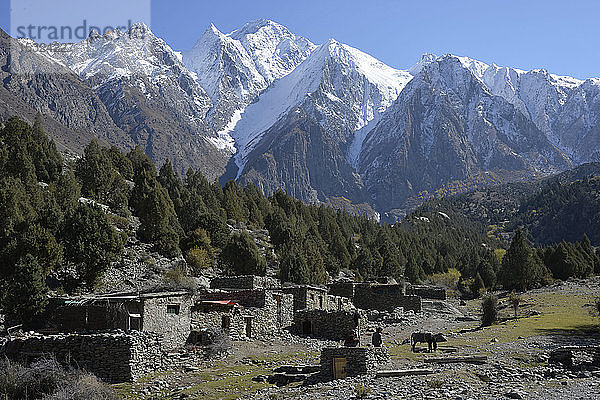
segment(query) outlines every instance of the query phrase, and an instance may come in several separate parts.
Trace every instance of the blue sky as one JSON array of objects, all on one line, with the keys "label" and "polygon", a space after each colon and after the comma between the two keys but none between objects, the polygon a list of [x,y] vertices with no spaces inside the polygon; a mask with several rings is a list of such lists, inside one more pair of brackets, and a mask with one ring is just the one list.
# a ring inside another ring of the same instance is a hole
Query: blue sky
[{"label": "blue sky", "polygon": [[[527,69],[543,67],[554,73],[584,78],[600,75],[600,1],[592,0],[557,1],[553,0],[489,0],[485,1],[457,0],[408,1],[396,0],[305,0],[299,1],[277,0],[219,0],[203,1],[151,0],[151,29],[177,50],[189,49],[212,21],[222,32],[229,32],[247,21],[259,18],[273,19],[318,44],[331,37],[360,49],[396,68],[407,68],[416,62],[425,51],[437,54],[450,53],[467,56],[487,62]],[[9,0],[0,0],[0,27],[9,30]],[[59,8],[61,1],[54,1]]]}]

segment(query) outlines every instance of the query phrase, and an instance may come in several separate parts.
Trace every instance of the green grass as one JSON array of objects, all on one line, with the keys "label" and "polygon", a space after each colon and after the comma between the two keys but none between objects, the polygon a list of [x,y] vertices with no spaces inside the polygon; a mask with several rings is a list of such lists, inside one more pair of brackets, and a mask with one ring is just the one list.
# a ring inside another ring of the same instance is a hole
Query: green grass
[{"label": "green grass", "polygon": [[[278,353],[266,355],[251,355],[239,361],[229,359],[218,363],[214,366],[201,371],[186,374],[181,386],[192,386],[182,391],[189,399],[208,400],[233,400],[245,394],[250,394],[271,385],[267,383],[251,381],[257,375],[270,375],[274,366],[286,363],[292,364],[317,362],[319,352],[294,352],[292,353]],[[128,383],[113,385],[114,390],[125,400],[143,398],[151,399],[162,398],[167,393],[153,393],[146,397],[134,394],[153,381],[158,380],[168,380],[177,373],[173,372],[157,372],[145,376],[134,383]]]},{"label": "green grass", "polygon": [[[540,315],[509,320],[469,334],[473,339],[488,340],[492,337],[497,338],[499,343],[515,341],[520,337],[529,337],[539,335],[556,334],[584,336],[594,332],[598,332],[598,321],[584,305],[593,301],[593,296],[582,296],[551,293],[540,293],[542,294],[527,295],[523,296],[525,302],[531,304],[530,308],[539,311]],[[520,315],[526,314],[528,310],[520,310]]]},{"label": "green grass", "polygon": [[[507,343],[517,341],[520,337],[525,338],[540,335],[562,335],[587,336],[600,334],[599,319],[590,312],[591,308],[584,305],[594,304],[595,297],[552,293],[523,294],[523,304],[527,305],[519,310],[519,318],[510,320],[478,330],[450,337],[446,345],[459,347],[460,350],[473,349],[489,344],[493,337],[497,339],[497,343]],[[412,353],[410,345],[389,346],[389,352],[393,359],[420,361],[428,355],[424,353]],[[525,365],[537,365],[537,360],[526,358],[521,359],[515,354],[516,360]],[[478,299],[469,302],[468,307],[473,311],[479,310],[482,301]],[[500,317],[513,317],[513,311],[511,307],[501,309]],[[540,315],[526,317],[531,310],[539,311]],[[471,325],[471,328],[477,328],[480,324],[476,322]],[[479,353],[486,354],[486,350]],[[460,331],[455,328],[454,332]]]}]

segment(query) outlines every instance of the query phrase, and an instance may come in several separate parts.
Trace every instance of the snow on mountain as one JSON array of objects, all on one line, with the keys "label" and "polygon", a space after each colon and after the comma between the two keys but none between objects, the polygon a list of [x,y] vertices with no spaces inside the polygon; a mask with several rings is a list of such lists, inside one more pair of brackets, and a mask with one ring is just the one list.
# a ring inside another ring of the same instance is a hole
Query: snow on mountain
[{"label": "snow on mountain", "polygon": [[[232,133],[238,149],[235,158],[239,169],[238,175],[242,172],[247,156],[261,139],[263,133],[273,125],[296,105],[307,102],[306,107],[314,110],[313,116],[318,120],[324,128],[338,129],[341,124],[348,135],[364,127],[392,103],[412,76],[406,72],[394,69],[387,66],[374,58],[351,47],[331,39],[326,43],[317,47],[307,59],[286,76],[274,82],[259,98],[257,102],[246,107],[243,118],[236,126]],[[361,143],[353,146],[351,157],[356,158]]]},{"label": "snow on mountain", "polygon": [[576,98],[582,96],[583,86],[584,81],[567,76],[562,76],[549,73],[544,69],[535,69],[528,71],[515,68],[497,66],[496,64],[488,64],[466,57],[448,55],[440,57],[425,53],[422,58],[410,71],[414,74],[421,70],[423,66],[440,60],[444,57],[454,57],[477,78],[482,81],[486,88],[493,94],[503,98],[532,120],[551,142],[575,160],[578,159],[572,143],[568,144],[562,137],[564,133],[564,119],[566,113],[562,110],[566,107],[579,116],[583,114],[584,110],[575,111],[569,103],[570,99],[577,102]]},{"label": "snow on mountain", "polygon": [[213,102],[217,103],[223,94],[222,91],[231,90],[241,102],[248,102],[267,86],[267,82],[257,70],[253,60],[239,41],[231,38],[219,31],[212,23],[191,50],[183,53],[183,60],[188,69],[196,74],[199,83],[207,92]]},{"label": "snow on mountain", "polygon": [[[71,45],[68,52],[55,52],[50,55],[53,59],[67,66],[85,80],[99,75],[105,81],[121,77],[130,77],[136,75],[148,77],[154,82],[160,81],[166,74],[183,75],[187,79],[194,79],[193,75],[182,65],[180,55],[172,50],[162,39],[156,37],[146,25],[142,23],[134,24],[127,32],[122,32],[118,29],[110,31],[103,35],[93,31],[87,39]],[[201,93],[204,91],[200,88],[195,88]]]},{"label": "snow on mountain", "polygon": [[528,116],[500,95],[495,95],[484,83],[480,76],[488,70],[485,64],[466,58],[449,55],[434,58],[428,57],[418,68],[419,72],[404,89],[398,98],[367,136],[362,150],[358,169],[367,190],[371,195],[379,210],[402,208],[404,200],[425,190],[432,192],[449,182],[467,180],[479,171],[529,171],[533,173],[552,173],[568,168],[571,164],[567,157],[549,142],[542,130],[538,128]]},{"label": "snow on mountain", "polygon": [[316,46],[308,40],[292,33],[285,27],[275,22],[263,19],[246,23],[242,28],[229,33],[227,36],[240,42],[254,61],[257,69],[268,83],[285,76],[304,60]]},{"label": "snow on mountain", "polygon": [[266,20],[258,20],[246,24],[241,28],[228,34],[223,34],[213,24],[209,27],[191,50],[183,53],[183,60],[188,69],[196,74],[199,83],[208,93],[214,105],[210,117],[220,136],[229,141],[228,134],[246,105],[250,104],[273,81],[286,75],[290,72],[307,57],[315,46],[308,40],[293,34],[286,28],[272,21]]},{"label": "snow on mountain", "polygon": [[68,67],[93,88],[106,107],[113,121],[153,158],[159,166],[167,158],[172,160],[181,173],[191,166],[196,169],[200,168],[211,178],[219,175],[233,149],[213,129],[205,120],[212,105],[210,98],[197,81],[197,77],[183,65],[180,55],[172,50],[162,39],[156,37],[145,24],[135,24],[126,32],[116,30],[100,35],[93,31],[88,38],[72,45],[69,52],[55,52],[47,56]]}]

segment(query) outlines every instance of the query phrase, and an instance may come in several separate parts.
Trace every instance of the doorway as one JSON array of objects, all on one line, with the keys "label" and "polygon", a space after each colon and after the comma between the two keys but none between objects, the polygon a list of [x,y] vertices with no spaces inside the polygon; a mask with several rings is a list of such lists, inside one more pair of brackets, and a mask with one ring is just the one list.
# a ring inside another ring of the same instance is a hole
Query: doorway
[{"label": "doorway", "polygon": [[347,377],[346,370],[346,358],[344,357],[334,357],[333,360],[333,378],[336,379],[344,379]]},{"label": "doorway", "polygon": [[302,333],[305,335],[310,335],[313,333],[312,330],[312,324],[310,320],[304,320],[302,323]]},{"label": "doorway", "polygon": [[248,317],[244,317],[245,323],[245,329],[246,337],[248,338],[252,338],[252,321],[253,317],[251,316],[246,316]]}]

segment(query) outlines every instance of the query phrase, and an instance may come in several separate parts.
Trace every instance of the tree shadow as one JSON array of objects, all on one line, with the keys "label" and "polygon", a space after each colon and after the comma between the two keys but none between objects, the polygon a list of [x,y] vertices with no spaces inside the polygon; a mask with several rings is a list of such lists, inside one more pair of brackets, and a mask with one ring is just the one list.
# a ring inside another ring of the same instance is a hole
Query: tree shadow
[{"label": "tree shadow", "polygon": [[558,346],[577,345],[597,345],[600,341],[600,325],[592,323],[590,324],[584,324],[572,327],[573,328],[539,328],[535,330],[539,335],[544,336]]}]

